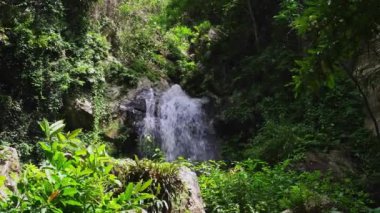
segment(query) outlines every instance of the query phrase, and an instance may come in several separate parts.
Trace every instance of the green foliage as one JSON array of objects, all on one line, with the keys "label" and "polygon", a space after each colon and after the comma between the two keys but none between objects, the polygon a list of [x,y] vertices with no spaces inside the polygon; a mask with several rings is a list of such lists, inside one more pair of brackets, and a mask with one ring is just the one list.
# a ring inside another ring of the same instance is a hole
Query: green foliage
[{"label": "green foliage", "polygon": [[[244,152],[246,157],[261,159],[267,162],[274,163],[280,162],[293,156],[304,153],[305,150],[309,150],[313,147],[315,147],[321,143],[328,141],[327,136],[321,133],[317,134],[314,131],[310,126],[300,124],[296,125],[275,123],[269,120],[259,132],[257,136],[253,138],[246,150]],[[326,145],[332,145],[331,143]]]},{"label": "green foliage", "polygon": [[[70,48],[75,48],[76,44],[65,38],[62,31],[63,19],[65,9],[61,1],[46,1],[43,5],[38,5],[34,2],[29,2],[25,4],[6,4],[1,6],[5,9],[12,9],[19,12],[8,14],[10,16],[3,18],[13,20],[6,24],[5,32],[10,39],[9,45],[1,47],[3,51],[8,51],[9,55],[3,61],[4,65],[3,69],[10,68],[16,69],[21,76],[32,88],[35,87],[36,91],[42,91],[48,82],[58,83],[58,87],[63,89],[67,86],[60,86],[59,82],[64,76],[58,72],[50,71],[56,66],[62,66],[60,59],[64,59],[71,58],[72,54],[70,54],[73,50]],[[14,75],[14,79],[20,76]],[[45,79],[49,77],[55,80]],[[49,71],[51,73],[44,74]]]},{"label": "green foliage", "polygon": [[30,114],[24,112],[25,108],[24,108],[21,100],[14,100],[11,96],[5,95],[0,95],[0,116],[3,121],[0,125],[0,143],[4,146],[10,146],[16,148],[20,155],[21,160],[25,161],[28,160],[33,160],[32,157],[40,156],[40,152],[35,145],[31,140],[36,140],[30,136],[30,133],[35,131],[35,126],[34,120],[36,119],[34,115]]},{"label": "green foliage", "polygon": [[[258,134],[251,138],[249,148],[246,152],[247,156],[251,154],[255,156],[260,156],[267,160],[274,159],[282,160],[294,153],[301,153],[312,149],[323,150],[346,147],[350,147],[353,154],[361,158],[365,158],[363,154],[368,148],[372,140],[369,132],[362,127],[364,114],[361,108],[361,99],[351,82],[345,78],[345,80],[337,79],[338,84],[334,90],[325,90],[320,92],[318,97],[308,95],[304,95],[296,99],[290,98],[285,96],[280,93],[273,97],[267,97],[258,105],[258,109],[266,121]],[[264,153],[274,153],[268,155]],[[278,159],[277,156],[283,156]],[[278,151],[275,147],[280,148]]]},{"label": "green foliage", "polygon": [[106,81],[113,84],[119,85],[123,85],[132,86],[137,85],[138,78],[140,75],[139,73],[132,69],[130,69],[121,64],[119,61],[115,60],[110,62],[109,63],[105,72],[106,74]]},{"label": "green foliage", "polygon": [[106,16],[102,18],[106,20],[110,19],[112,23],[109,35],[112,38],[113,50],[115,57],[119,59],[127,68],[121,71],[122,75],[118,78],[122,79],[124,75],[127,79],[145,76],[152,80],[156,80],[160,77],[163,77],[163,73],[165,72],[166,60],[163,56],[164,54],[163,33],[161,32],[161,28],[158,22],[161,14],[166,4],[166,1],[155,1],[145,0],[139,1],[125,0],[120,2],[117,8],[114,12],[115,16]]},{"label": "green foliage", "polygon": [[233,10],[236,5],[241,5],[241,1],[237,0],[213,0],[205,2],[200,0],[191,1],[189,0],[173,0],[168,4],[167,15],[167,22],[170,23],[181,22],[181,21],[186,23],[193,22],[197,24],[202,20],[209,20],[214,23],[218,23],[224,21],[231,21],[228,17]]},{"label": "green foliage", "polygon": [[144,180],[142,181],[152,180],[152,184],[150,186],[147,191],[155,195],[157,199],[155,203],[149,207],[149,212],[169,212],[179,210],[181,199],[186,196],[185,191],[185,187],[181,181],[178,176],[179,164],[174,164],[167,162],[155,162],[150,160],[144,159],[140,160],[135,158],[135,161],[127,162],[115,166],[114,171],[118,178],[122,183],[127,182],[135,182],[138,180]]},{"label": "green foliage", "polygon": [[115,160],[108,156],[105,149],[105,145],[99,144],[93,144],[87,145],[81,142],[77,137],[82,130],[77,130],[65,134],[61,131],[65,126],[62,120],[51,124],[45,120],[39,123],[41,128],[45,134],[45,140],[39,143],[44,152],[47,159],[40,167],[30,164],[26,164],[15,192],[8,191],[8,197],[2,199],[1,204],[2,211],[13,212],[97,212],[108,212],[123,211],[133,209],[140,209],[146,206],[155,196],[144,191],[151,185],[152,179],[145,182],[139,181],[135,184],[131,182],[126,185],[125,190],[115,193],[123,187],[121,182],[111,173]]},{"label": "green foliage", "polygon": [[[321,86],[333,87],[335,77],[341,75],[343,70],[347,69],[347,62],[353,61],[355,66],[355,62],[362,49],[364,44],[367,44],[378,35],[379,31],[380,16],[378,12],[380,5],[379,1],[375,0],[361,1],[339,1],[308,0],[303,3],[293,0],[286,0],[282,2],[283,9],[276,18],[282,20],[287,20],[291,27],[308,40],[310,44],[306,48],[306,56],[297,62],[297,66],[294,77],[294,86],[299,91],[304,87],[313,89],[317,89]],[[347,72],[352,72],[352,69]]]},{"label": "green foliage", "polygon": [[[336,183],[327,177],[323,177],[319,172],[298,172],[287,169],[289,162],[285,162],[271,168],[261,161],[247,160],[236,164],[233,168],[226,171],[222,169],[226,165],[222,163],[213,162],[202,164],[197,168],[201,174],[199,179],[203,198],[206,203],[206,210],[209,212],[280,212],[287,209],[290,209],[296,212],[326,212],[335,210],[347,212],[360,212],[368,210],[366,206],[367,198],[366,194],[357,190],[349,179],[341,183]],[[350,184],[351,188],[343,187]]]},{"label": "green foliage", "polygon": [[[38,159],[42,151],[35,146],[37,133],[32,122],[44,117],[61,120],[66,101],[86,93],[93,105],[94,121],[92,132],[78,139],[79,131],[63,134],[63,123],[40,122],[46,139],[38,144],[47,159],[41,166],[26,165],[18,187],[20,191],[12,193],[1,203],[4,210],[22,211],[85,212],[116,212],[145,207],[150,211],[175,211],[185,190],[177,175],[179,165],[146,160],[118,161],[108,156],[103,145],[98,143],[102,124],[107,119],[106,86],[134,87],[141,76],[154,80],[167,78],[176,83],[180,82],[190,94],[210,96],[215,106],[215,119],[229,159],[258,158],[266,162],[246,160],[227,170],[222,169],[225,165],[217,163],[213,165],[202,164],[200,168],[202,191],[209,211],[224,212],[275,212],[290,208],[296,212],[340,210],[346,212],[365,211],[366,197],[354,187],[346,187],[352,182],[335,183],[317,172],[305,173],[290,170],[283,161],[313,150],[324,151],[343,147],[349,150],[368,177],[374,174],[378,165],[369,133],[362,128],[363,116],[359,95],[347,81],[342,68],[353,63],[363,46],[378,34],[380,20],[378,0],[339,0],[335,1],[317,0],[285,0],[280,3],[275,0],[121,0],[115,8],[112,1],[99,2],[94,8],[95,0],[54,0],[40,1],[28,0],[0,1],[0,143],[18,148],[23,160]],[[150,156],[159,161],[164,159],[150,139],[141,144]],[[295,89],[311,88],[319,91],[318,95],[304,94],[295,99],[289,83],[293,81]],[[128,137],[123,133],[118,140],[129,143]],[[322,86],[335,88],[327,92]]]},{"label": "green foliage", "polygon": [[[0,10],[5,12],[0,14],[0,33],[1,37],[0,48],[0,85],[1,95],[8,96],[20,105],[20,118],[12,117],[9,124],[18,122],[19,126],[5,125],[0,130],[1,134],[7,136],[2,139],[3,144],[7,143],[21,148],[23,160],[39,160],[35,137],[38,133],[28,120],[23,124],[17,120],[24,118],[32,120],[38,120],[45,116],[51,119],[63,118],[61,112],[65,111],[67,100],[73,98],[72,94],[76,93],[76,97],[82,94],[89,94],[94,107],[94,132],[98,133],[98,127],[104,119],[106,112],[104,96],[105,87],[105,81],[110,79],[110,77],[120,79],[128,75],[130,81],[136,81],[135,76],[124,71],[125,69],[118,61],[110,57],[110,45],[105,37],[99,33],[98,26],[90,24],[90,11],[95,1],[91,0],[81,1],[62,0],[58,1],[19,1],[0,3]],[[13,113],[11,108],[7,108],[8,112]],[[4,116],[2,123],[6,121]]]}]

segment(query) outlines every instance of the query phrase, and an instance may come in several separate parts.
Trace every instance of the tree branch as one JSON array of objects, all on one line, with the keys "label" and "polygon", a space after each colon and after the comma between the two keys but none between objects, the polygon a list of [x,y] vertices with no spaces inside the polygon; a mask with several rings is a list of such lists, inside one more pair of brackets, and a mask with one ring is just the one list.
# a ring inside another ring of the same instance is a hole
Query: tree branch
[{"label": "tree branch", "polygon": [[257,49],[259,49],[259,39],[257,23],[254,12],[254,9],[253,11],[251,0],[247,0],[248,12],[249,10],[250,17],[252,21],[253,28],[255,40],[255,44]]},{"label": "tree branch", "polygon": [[379,142],[380,140],[380,132],[379,125],[375,116],[371,108],[368,98],[359,81],[354,75],[355,66],[354,64],[356,63],[352,63],[351,66],[341,63],[341,65],[346,73],[353,82],[357,88],[362,97],[363,101],[364,101],[365,107],[374,125],[375,129],[376,136],[378,140]]}]

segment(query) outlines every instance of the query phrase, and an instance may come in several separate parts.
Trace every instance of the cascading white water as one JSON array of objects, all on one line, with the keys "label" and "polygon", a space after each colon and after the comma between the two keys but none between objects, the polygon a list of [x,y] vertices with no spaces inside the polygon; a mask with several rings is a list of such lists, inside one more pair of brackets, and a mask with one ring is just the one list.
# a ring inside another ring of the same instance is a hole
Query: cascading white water
[{"label": "cascading white water", "polygon": [[172,161],[181,156],[193,160],[206,160],[215,158],[215,152],[212,127],[207,122],[207,116],[203,109],[204,100],[189,97],[182,89],[179,85],[174,85],[159,97],[155,97],[153,89],[144,94],[146,106],[146,114],[143,122],[142,133],[144,137],[154,137],[159,143],[163,152],[164,152],[168,161]]},{"label": "cascading white water", "polygon": [[205,114],[202,108],[202,100],[190,98],[181,88],[179,85],[175,85],[163,94],[160,100],[159,113],[160,111],[160,125],[161,147],[166,154],[168,160],[173,160],[179,156],[184,156],[194,160],[204,160],[208,158],[206,147],[209,131],[208,125],[205,120]]},{"label": "cascading white water", "polygon": [[156,107],[155,102],[155,98],[154,91],[151,87],[144,95],[143,93],[144,97],[146,106],[146,114],[144,119],[143,122],[142,136],[145,137],[153,137],[156,129],[156,124],[155,109]]}]

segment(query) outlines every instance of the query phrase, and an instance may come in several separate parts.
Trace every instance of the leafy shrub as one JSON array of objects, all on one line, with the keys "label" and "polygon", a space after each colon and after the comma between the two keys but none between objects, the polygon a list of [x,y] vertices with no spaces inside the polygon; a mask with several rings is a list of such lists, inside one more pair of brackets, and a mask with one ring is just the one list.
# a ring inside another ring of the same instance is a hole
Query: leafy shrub
[{"label": "leafy shrub", "polygon": [[144,0],[140,1],[124,0],[119,3],[114,17],[109,17],[116,23],[113,34],[113,43],[114,55],[121,61],[124,66],[128,67],[129,72],[133,75],[145,76],[152,80],[156,80],[160,77],[162,77],[167,65],[166,60],[159,56],[164,55],[163,33],[161,31],[161,27],[158,23],[159,16],[163,11],[166,1],[158,1]]},{"label": "leafy shrub", "polygon": [[152,184],[150,186],[147,191],[155,195],[157,198],[156,202],[149,208],[149,212],[171,212],[176,211],[180,204],[181,198],[186,198],[185,189],[183,184],[178,175],[179,168],[179,164],[174,164],[167,162],[155,162],[150,160],[144,159],[143,160],[135,159],[135,161],[126,161],[114,167],[114,172],[118,178],[122,183],[127,182],[135,182],[139,180],[152,180]]},{"label": "leafy shrub", "polygon": [[267,162],[274,163],[280,162],[291,157],[305,152],[305,150],[309,150],[313,147],[315,147],[328,140],[327,135],[320,133],[316,133],[312,127],[302,124],[298,124],[276,123],[272,121],[268,121],[260,131],[257,136],[251,139],[250,143],[244,153],[247,158],[255,158],[263,160]]},{"label": "leafy shrub", "polygon": [[365,205],[367,201],[367,196],[363,192],[357,191],[355,187],[349,179],[342,183],[334,183],[328,177],[324,177],[318,172],[298,172],[287,169],[289,162],[285,162],[273,167],[269,167],[266,163],[252,160],[247,160],[240,163],[228,170],[223,170],[226,164],[213,162],[202,164],[198,166],[198,170],[201,174],[199,180],[203,198],[206,204],[206,210],[209,212],[280,212],[286,209],[291,209],[297,212],[320,212],[334,210],[339,210],[345,212],[363,212],[368,210]]},{"label": "leafy shrub", "polygon": [[317,97],[310,94],[305,94],[296,99],[287,96],[287,95],[279,93],[272,97],[267,97],[259,103],[257,108],[265,121],[258,132],[249,140],[248,150],[245,151],[247,157],[255,157],[272,162],[280,161],[285,159],[293,154],[310,151],[311,149],[326,150],[340,148],[343,146],[350,149],[353,154],[364,160],[364,155],[368,154],[368,147],[371,147],[371,137],[369,132],[363,128],[363,118],[365,117],[362,110],[360,97],[353,87],[352,83],[343,78],[338,81],[339,85],[333,90],[321,90]]},{"label": "leafy shrub", "polygon": [[[124,188],[116,176],[111,173],[115,160],[108,156],[105,149],[105,145],[99,144],[93,144],[87,145],[81,142],[77,137],[81,130],[77,130],[65,134],[61,131],[64,127],[62,120],[50,125],[45,119],[40,125],[46,136],[45,140],[39,143],[44,152],[47,159],[40,167],[30,164],[26,165],[19,182],[17,186],[18,191],[14,192],[8,191],[8,197],[1,199],[1,210],[9,212],[83,212],[91,211],[94,212],[108,212],[123,211],[133,209],[141,209],[147,206],[152,199],[156,198],[152,194],[143,192],[151,185],[152,179],[145,182],[138,180],[136,184],[129,182]],[[122,186],[124,190],[118,191]]]},{"label": "leafy shrub", "polygon": [[20,154],[21,159],[22,161],[31,160],[36,160],[40,158],[40,152],[35,145],[37,143],[37,139],[30,136],[30,133],[36,131],[35,125],[33,121],[36,116],[34,113],[30,113],[26,112],[21,100],[15,100],[10,96],[6,95],[2,95],[0,90],[0,116],[2,121],[0,123],[0,144],[6,146],[10,146],[16,148]]},{"label": "leafy shrub", "polygon": [[[39,135],[31,121],[39,120],[43,117],[54,119],[62,118],[66,100],[72,97],[71,93],[92,95],[94,109],[95,131],[102,115],[102,98],[104,91],[105,77],[106,73],[114,68],[118,61],[110,61],[110,45],[106,38],[98,32],[97,26],[88,24],[90,17],[89,10],[96,1],[88,0],[79,2],[68,0],[61,0],[55,1],[49,0],[41,2],[32,1],[2,2],[0,6],[0,10],[5,12],[0,15],[0,38],[5,40],[0,42],[0,84],[1,95],[9,96],[14,102],[18,102],[21,116],[11,116],[2,117],[0,130],[2,144],[8,144],[19,149],[23,160],[26,161],[31,160],[36,161],[40,160],[37,144],[35,137]],[[10,107],[4,109],[4,113],[13,114],[15,110]],[[124,78],[123,73],[116,73],[116,78]],[[124,71],[121,67],[116,68]]]},{"label": "leafy shrub", "polygon": [[135,70],[124,67],[121,63],[116,60],[115,61],[111,61],[107,67],[106,74],[106,78],[107,82],[114,83],[120,85],[124,85],[133,86],[137,84],[137,80],[140,75],[139,73],[135,72]]}]

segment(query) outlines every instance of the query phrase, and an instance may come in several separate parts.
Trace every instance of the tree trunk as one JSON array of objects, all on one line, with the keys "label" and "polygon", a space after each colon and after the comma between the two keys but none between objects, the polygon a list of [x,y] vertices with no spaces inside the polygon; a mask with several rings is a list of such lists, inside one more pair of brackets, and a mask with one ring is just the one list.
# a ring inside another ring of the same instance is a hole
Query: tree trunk
[{"label": "tree trunk", "polygon": [[255,40],[255,44],[258,51],[259,48],[259,39],[257,23],[255,16],[254,9],[253,11],[251,0],[247,0],[247,5],[250,17],[252,22],[254,34]]}]

